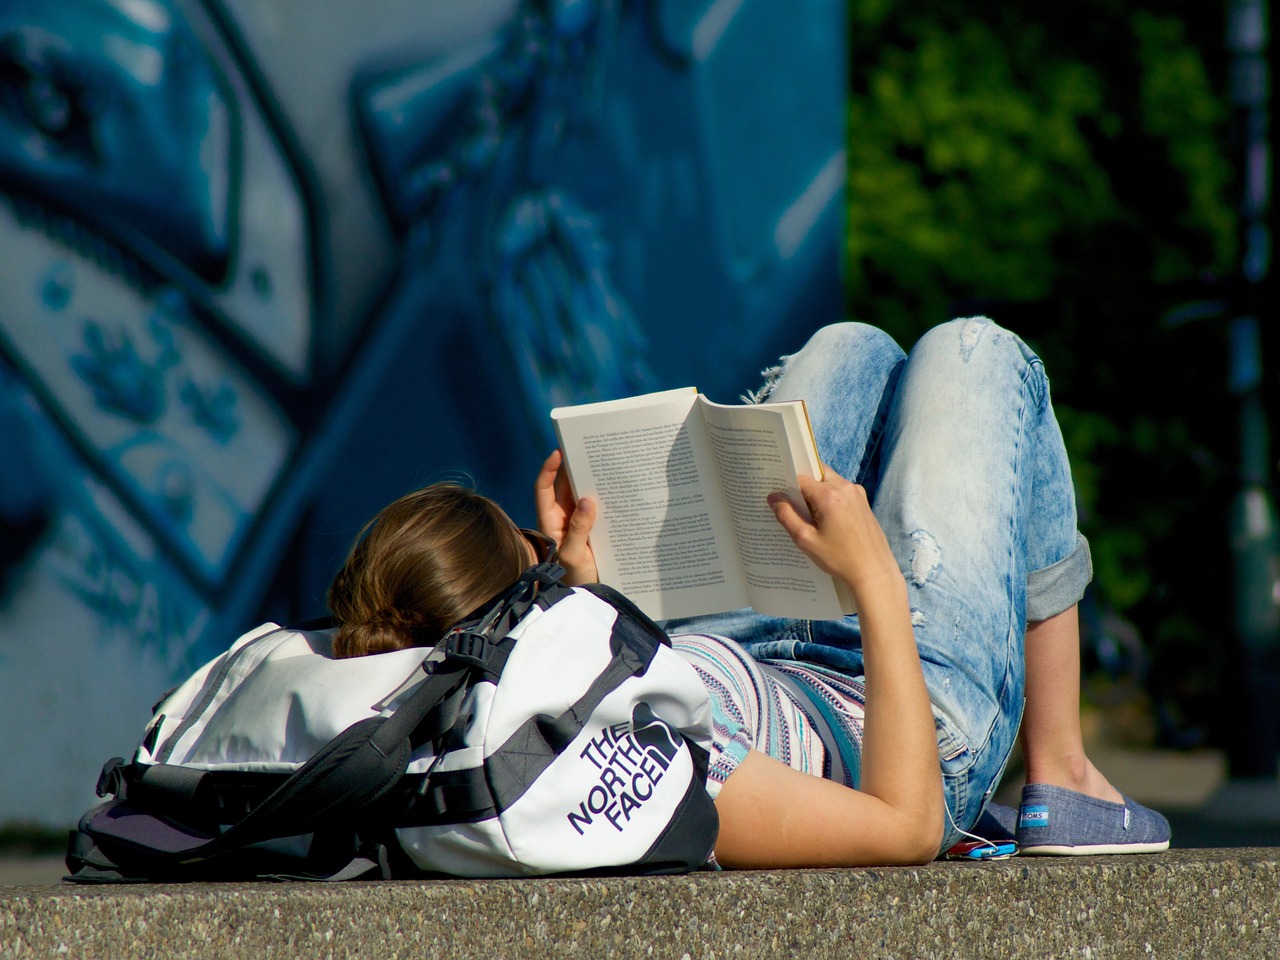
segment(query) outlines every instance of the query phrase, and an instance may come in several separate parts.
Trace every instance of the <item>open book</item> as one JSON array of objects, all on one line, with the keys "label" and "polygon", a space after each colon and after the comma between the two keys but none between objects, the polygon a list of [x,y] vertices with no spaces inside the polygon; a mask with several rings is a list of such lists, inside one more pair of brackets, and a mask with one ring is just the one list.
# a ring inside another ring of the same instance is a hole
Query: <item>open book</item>
[{"label": "open book", "polygon": [[590,496],[600,507],[591,538],[601,580],[619,589],[656,620],[751,607],[768,615],[815,619],[835,618],[854,610],[847,588],[804,556],[777,521],[766,499],[770,492],[785,492],[803,513],[798,476],[821,477],[821,465],[803,401],[724,405],[709,401],[691,387],[623,399],[554,409],[552,416],[575,497]]}]

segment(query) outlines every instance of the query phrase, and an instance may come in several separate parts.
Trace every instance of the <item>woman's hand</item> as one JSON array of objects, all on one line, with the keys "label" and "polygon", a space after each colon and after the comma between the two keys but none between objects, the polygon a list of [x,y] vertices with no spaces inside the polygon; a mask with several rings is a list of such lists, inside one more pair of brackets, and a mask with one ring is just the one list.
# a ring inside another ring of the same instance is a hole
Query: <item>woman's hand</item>
[{"label": "woman's hand", "polygon": [[829,467],[824,467],[824,480],[800,477],[800,488],[813,519],[807,520],[784,494],[770,495],[769,502],[778,520],[799,548],[822,569],[848,584],[856,601],[863,592],[902,582],[902,575],[882,530],[872,511],[864,488],[845,479]]},{"label": "woman's hand", "polygon": [[535,506],[539,531],[554,539],[558,545],[560,563],[566,570],[565,582],[571,585],[597,582],[599,578],[597,565],[588,538],[596,518],[596,504],[589,497],[574,501],[563,463],[562,452],[557,448],[545,461],[535,482]]}]

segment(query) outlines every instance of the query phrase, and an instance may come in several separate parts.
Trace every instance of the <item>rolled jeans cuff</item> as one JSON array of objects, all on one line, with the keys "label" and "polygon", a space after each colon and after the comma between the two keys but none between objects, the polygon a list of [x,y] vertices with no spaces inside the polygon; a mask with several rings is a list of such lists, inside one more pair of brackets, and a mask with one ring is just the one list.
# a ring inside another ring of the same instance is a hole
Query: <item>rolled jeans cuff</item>
[{"label": "rolled jeans cuff", "polygon": [[1075,547],[1065,558],[1041,569],[1029,573],[1027,578],[1026,617],[1028,622],[1045,620],[1062,612],[1079,602],[1093,575],[1091,557],[1088,540],[1078,532]]}]

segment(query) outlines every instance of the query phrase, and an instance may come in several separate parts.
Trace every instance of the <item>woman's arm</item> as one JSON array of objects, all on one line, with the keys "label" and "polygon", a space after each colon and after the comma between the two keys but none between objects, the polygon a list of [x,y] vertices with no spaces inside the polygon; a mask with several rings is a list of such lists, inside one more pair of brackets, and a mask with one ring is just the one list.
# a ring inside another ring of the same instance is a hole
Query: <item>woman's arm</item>
[{"label": "woman's arm", "polygon": [[858,608],[864,654],[867,693],[860,791],[794,770],[760,753],[751,753],[727,779],[716,802],[722,825],[715,856],[725,866],[753,867],[923,863],[936,857],[942,839],[945,817],[933,716],[912,630],[905,582],[862,489],[829,470],[823,481],[802,479],[801,488],[813,519],[807,522],[783,496],[770,499],[778,519],[800,548],[822,568],[848,584]]}]

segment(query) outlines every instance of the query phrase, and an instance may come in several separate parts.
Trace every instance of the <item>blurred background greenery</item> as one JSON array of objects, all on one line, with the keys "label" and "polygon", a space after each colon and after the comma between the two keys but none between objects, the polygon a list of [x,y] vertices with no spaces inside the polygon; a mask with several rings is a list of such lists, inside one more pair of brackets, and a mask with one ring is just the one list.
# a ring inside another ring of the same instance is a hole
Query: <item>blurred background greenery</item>
[{"label": "blurred background greenery", "polygon": [[[1151,707],[1148,738],[1166,747],[1221,743],[1232,636],[1227,507],[1238,480],[1235,404],[1228,390],[1227,316],[1179,323],[1196,312],[1188,304],[1228,297],[1237,268],[1237,199],[1240,193],[1226,90],[1225,5],[1194,0],[1085,0],[1047,5],[1036,0],[851,0],[847,283],[849,316],[885,327],[905,345],[948,316],[984,313],[1020,333],[1044,357],[1075,473],[1083,527],[1092,545],[1097,578],[1086,607],[1086,661],[1093,674],[1136,681]],[[1276,422],[1277,338],[1262,320],[1273,453]]]}]

